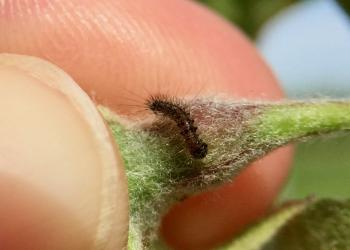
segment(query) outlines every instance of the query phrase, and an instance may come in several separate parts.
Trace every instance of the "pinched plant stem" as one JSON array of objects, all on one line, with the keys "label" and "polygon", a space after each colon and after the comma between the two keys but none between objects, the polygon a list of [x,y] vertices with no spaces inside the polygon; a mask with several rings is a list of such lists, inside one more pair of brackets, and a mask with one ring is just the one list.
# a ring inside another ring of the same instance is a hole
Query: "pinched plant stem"
[{"label": "pinched plant stem", "polygon": [[190,114],[198,126],[198,132],[201,137],[208,145],[208,155],[201,160],[195,159],[188,153],[184,140],[174,122],[161,117],[150,114],[137,121],[126,120],[112,113],[108,109],[101,107],[101,111],[112,131],[121,152],[125,165],[128,177],[131,209],[131,236],[133,245],[132,249],[148,249],[157,241],[157,231],[161,217],[171,205],[195,193],[203,191],[232,180],[245,166],[276,148],[291,142],[314,136],[338,132],[350,129],[350,102],[338,101],[281,102],[277,103],[265,102],[252,102],[244,101],[240,102],[211,98],[193,99],[188,105]]}]

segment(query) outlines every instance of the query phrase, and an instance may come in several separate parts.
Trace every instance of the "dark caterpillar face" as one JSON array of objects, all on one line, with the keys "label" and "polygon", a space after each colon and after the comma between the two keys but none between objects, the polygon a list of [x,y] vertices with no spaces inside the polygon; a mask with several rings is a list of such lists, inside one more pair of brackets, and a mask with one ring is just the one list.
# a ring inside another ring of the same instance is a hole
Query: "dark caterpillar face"
[{"label": "dark caterpillar face", "polygon": [[202,142],[198,144],[194,147],[190,148],[190,152],[193,157],[197,159],[201,159],[205,157],[207,155],[208,151],[208,145],[206,143]]},{"label": "dark caterpillar face", "polygon": [[186,105],[182,103],[178,100],[174,98],[170,98],[164,95],[158,95],[156,96],[151,96],[146,102],[146,106],[156,114],[160,114],[174,121],[179,129],[180,133],[183,137],[185,141],[189,151],[193,158],[197,159],[201,159],[205,157],[208,152],[208,148],[207,144],[202,141],[197,133],[197,128],[194,123],[194,121],[191,117],[190,113],[186,107]]}]

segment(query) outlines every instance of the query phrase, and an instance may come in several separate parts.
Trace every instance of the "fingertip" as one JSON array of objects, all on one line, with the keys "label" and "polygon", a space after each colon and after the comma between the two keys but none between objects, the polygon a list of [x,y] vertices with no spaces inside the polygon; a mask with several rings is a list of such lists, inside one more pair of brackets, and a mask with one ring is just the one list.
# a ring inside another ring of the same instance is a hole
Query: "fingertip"
[{"label": "fingertip", "polygon": [[[225,92],[237,97],[241,96],[252,98],[275,98],[283,93],[274,84],[276,80],[253,47],[239,31],[203,7],[194,2],[181,0],[166,2],[160,0],[135,2],[131,1],[86,1],[76,0],[74,1],[42,1],[37,8],[34,1],[5,1],[9,7],[4,9],[0,18],[0,28],[5,35],[0,37],[0,51],[39,56],[57,64],[72,76],[89,95],[94,95],[97,101],[120,111],[120,106],[132,93],[136,93],[143,98],[147,97],[147,93],[162,92],[174,92],[178,96],[196,94],[200,91],[204,93]],[[5,19],[6,13],[12,16],[12,22]],[[175,13],[181,13],[180,17]]]}]

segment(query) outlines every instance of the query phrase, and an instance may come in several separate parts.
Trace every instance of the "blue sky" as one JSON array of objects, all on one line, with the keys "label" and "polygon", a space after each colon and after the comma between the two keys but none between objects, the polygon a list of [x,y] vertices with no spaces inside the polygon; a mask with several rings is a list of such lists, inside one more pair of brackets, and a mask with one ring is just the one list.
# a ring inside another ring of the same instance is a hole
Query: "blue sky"
[{"label": "blue sky", "polygon": [[294,97],[304,97],[335,96],[350,97],[350,20],[333,0],[309,0],[290,7],[271,19],[261,31],[257,41],[257,45],[263,55],[270,65],[281,82],[288,95]]}]

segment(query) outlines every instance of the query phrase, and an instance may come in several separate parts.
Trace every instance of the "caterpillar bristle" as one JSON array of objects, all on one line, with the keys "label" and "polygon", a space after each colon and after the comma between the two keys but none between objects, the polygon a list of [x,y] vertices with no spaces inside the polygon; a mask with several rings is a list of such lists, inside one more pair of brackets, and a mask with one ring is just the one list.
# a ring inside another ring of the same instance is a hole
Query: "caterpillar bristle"
[{"label": "caterpillar bristle", "polygon": [[197,127],[194,120],[191,116],[189,109],[186,104],[177,98],[168,96],[163,94],[159,94],[157,95],[151,95],[146,101],[146,107],[150,110],[157,115],[161,115],[170,119],[174,121],[179,129],[180,133],[183,137],[185,141],[189,151],[193,158],[198,159],[202,159],[207,155],[208,151],[208,147],[206,143],[201,140],[197,132]]}]

